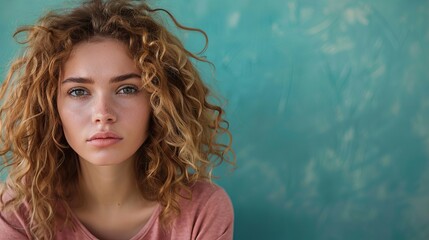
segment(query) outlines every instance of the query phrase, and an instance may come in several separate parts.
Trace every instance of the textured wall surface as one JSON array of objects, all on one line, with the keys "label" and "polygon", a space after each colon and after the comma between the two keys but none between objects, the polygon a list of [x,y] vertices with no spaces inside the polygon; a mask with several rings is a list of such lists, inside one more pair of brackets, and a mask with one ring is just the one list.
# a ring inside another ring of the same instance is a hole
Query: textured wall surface
[{"label": "textured wall surface", "polygon": [[[227,190],[235,206],[235,239],[350,239],[429,239],[429,0],[317,0],[272,0],[266,1],[230,0],[151,0],[154,4],[167,8],[185,25],[202,28],[208,33],[210,41],[206,57],[216,65],[216,80],[208,80],[227,101],[226,110],[233,134],[238,167],[235,172],[217,171],[222,178],[216,181]],[[30,22],[51,6],[61,7],[64,1],[2,1],[0,12],[0,70],[3,78],[9,60],[18,53],[18,47],[10,36],[16,26]],[[178,33],[193,52],[201,49],[204,40],[197,34]]]}]

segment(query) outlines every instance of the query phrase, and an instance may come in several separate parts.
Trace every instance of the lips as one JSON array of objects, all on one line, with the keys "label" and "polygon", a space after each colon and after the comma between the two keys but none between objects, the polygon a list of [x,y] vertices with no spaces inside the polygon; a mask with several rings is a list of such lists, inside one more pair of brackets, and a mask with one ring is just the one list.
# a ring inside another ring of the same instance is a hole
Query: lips
[{"label": "lips", "polygon": [[106,147],[114,144],[122,140],[123,138],[114,133],[110,132],[100,132],[91,136],[87,141],[87,143],[96,147]]}]

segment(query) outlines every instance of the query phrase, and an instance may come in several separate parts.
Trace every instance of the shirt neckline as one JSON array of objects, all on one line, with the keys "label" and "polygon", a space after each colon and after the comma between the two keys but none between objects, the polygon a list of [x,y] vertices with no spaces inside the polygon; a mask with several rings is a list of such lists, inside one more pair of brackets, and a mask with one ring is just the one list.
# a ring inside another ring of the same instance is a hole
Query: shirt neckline
[{"label": "shirt neckline", "polygon": [[[140,239],[146,235],[149,230],[154,224],[158,218],[159,214],[161,210],[161,206],[158,202],[152,214],[147,222],[134,236],[129,239],[131,240],[135,240]],[[77,228],[79,228],[86,236],[87,237],[92,240],[100,240],[92,234],[83,224],[74,213],[75,212],[71,211],[71,217]]]}]

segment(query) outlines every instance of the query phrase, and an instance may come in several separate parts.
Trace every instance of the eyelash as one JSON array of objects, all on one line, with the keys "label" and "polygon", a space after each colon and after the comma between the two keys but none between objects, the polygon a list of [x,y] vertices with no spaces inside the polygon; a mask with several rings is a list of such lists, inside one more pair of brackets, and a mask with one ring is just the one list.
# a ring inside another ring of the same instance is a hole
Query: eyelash
[{"label": "eyelash", "polygon": [[[72,97],[77,98],[81,98],[86,96],[89,95],[87,90],[82,88],[73,88],[71,89],[66,93]],[[75,93],[80,92],[84,94],[77,94]]]},{"label": "eyelash", "polygon": [[[130,95],[135,94],[139,92],[139,89],[137,87],[133,86],[125,86],[121,88],[115,93],[119,94]],[[122,91],[124,90],[132,90],[132,92],[125,93],[125,92]],[[120,93],[121,91],[123,92],[121,93]]]},{"label": "eyelash", "polygon": [[[88,96],[89,94],[87,90],[83,88],[72,88],[66,93],[70,96],[76,98],[82,98]],[[123,87],[122,87],[116,91],[116,94],[125,95],[131,95],[136,94],[140,91],[139,90],[137,87],[133,86],[125,86]],[[129,92],[124,92],[124,91],[128,91]]]}]

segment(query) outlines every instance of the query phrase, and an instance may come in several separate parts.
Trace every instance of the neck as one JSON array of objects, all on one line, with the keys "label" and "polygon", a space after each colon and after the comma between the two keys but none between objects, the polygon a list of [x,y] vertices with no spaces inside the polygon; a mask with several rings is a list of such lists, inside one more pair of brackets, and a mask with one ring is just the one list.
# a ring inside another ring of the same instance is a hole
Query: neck
[{"label": "neck", "polygon": [[80,160],[79,192],[78,198],[78,202],[88,207],[106,208],[111,207],[116,207],[129,204],[138,201],[136,202],[143,200],[137,184],[134,170],[133,161],[131,160],[115,165],[107,166],[96,166],[84,160]]}]

